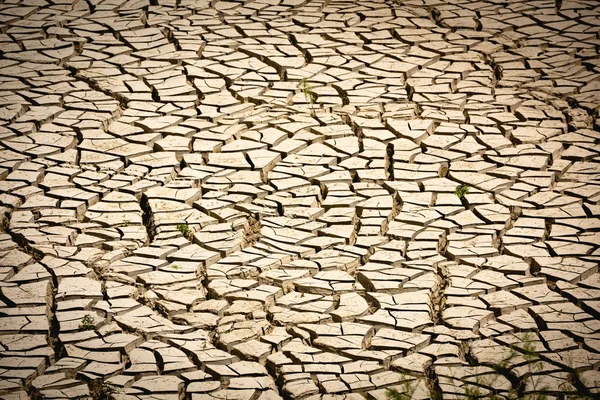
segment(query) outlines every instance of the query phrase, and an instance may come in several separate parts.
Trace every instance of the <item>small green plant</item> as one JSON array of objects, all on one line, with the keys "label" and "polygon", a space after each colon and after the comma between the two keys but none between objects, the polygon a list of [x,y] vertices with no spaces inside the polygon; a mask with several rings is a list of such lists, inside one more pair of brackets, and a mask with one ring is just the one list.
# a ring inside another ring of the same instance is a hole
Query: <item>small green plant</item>
[{"label": "small green plant", "polygon": [[119,388],[114,385],[109,383],[104,382],[100,384],[96,383],[90,386],[90,397],[95,400],[107,400],[111,399],[113,394],[120,393],[124,392]]},{"label": "small green plant", "polygon": [[466,184],[462,184],[455,190],[454,194],[460,199],[463,199],[465,195],[469,193],[470,189],[470,186]]},{"label": "small green plant", "polygon": [[486,396],[483,392],[481,387],[479,385],[485,385],[492,386],[494,385],[496,378],[491,381],[487,381],[477,375],[476,380],[477,385],[467,385],[464,386],[465,391],[465,395],[467,400],[476,400],[484,398],[491,400],[504,400],[505,398],[499,395],[493,393]]},{"label": "small green plant", "polygon": [[0,215],[0,233],[7,233],[9,232],[10,220],[5,216],[7,215]]},{"label": "small green plant", "polygon": [[130,220],[123,220],[122,223],[122,225],[126,227],[130,225],[131,221],[130,223]]},{"label": "small green plant", "polygon": [[[534,376],[541,376],[544,366],[536,349],[535,337],[528,332],[520,336],[520,344],[510,344],[510,349],[504,358],[492,366],[490,373],[473,375],[474,380],[463,381],[462,388],[464,392],[453,394],[466,400],[547,400],[547,395],[548,387],[539,387]],[[386,394],[388,400],[408,400],[418,397],[417,389],[424,378],[417,378],[403,374],[401,378],[400,387],[387,389]],[[510,370],[514,363],[520,364],[524,358],[529,371],[520,383],[504,393],[497,393],[498,387],[502,386],[498,380],[504,376],[506,371]],[[431,400],[442,400],[443,394],[438,385],[434,385],[432,389],[428,389]],[[588,399],[585,395],[581,399]],[[514,360],[518,357],[523,357],[520,359]],[[460,378],[451,377],[455,380]],[[527,389],[527,393],[523,393]]]},{"label": "small green plant", "polygon": [[[547,387],[538,388],[534,374],[542,371],[544,367],[535,346],[535,341],[531,332],[527,332],[520,338],[522,343],[520,346],[510,344],[510,351],[506,357],[492,367],[496,372],[492,377],[487,379],[480,375],[475,376],[475,384],[469,384],[465,385],[465,392],[466,400],[478,400],[483,398],[493,400],[501,400],[505,399],[516,400],[546,400],[548,396],[540,392],[546,392]],[[528,373],[519,386],[513,388],[504,396],[495,393],[487,394],[482,390],[482,387],[493,388],[497,386],[497,381],[499,377],[503,376],[500,371],[505,371],[510,369],[511,363],[517,356],[522,356],[527,363]],[[525,394],[523,391],[526,387],[529,381],[531,385],[532,393]]]},{"label": "small green plant", "polygon": [[412,379],[403,376],[401,384],[402,392],[395,388],[391,388],[387,389],[386,394],[389,400],[411,400],[415,392],[419,382]]},{"label": "small green plant", "polygon": [[313,91],[312,87],[308,81],[307,78],[303,78],[301,82],[300,83],[300,87],[304,94],[305,99],[308,104],[309,104],[311,116],[315,117],[316,113],[314,107],[317,97],[316,93]]},{"label": "small green plant", "polygon": [[177,224],[177,229],[183,236],[189,240],[192,240],[193,234],[187,223]]},{"label": "small green plant", "polygon": [[80,327],[81,328],[85,330],[94,330],[95,328],[94,320],[92,316],[88,314],[87,314],[83,316],[81,320]]},{"label": "small green plant", "polygon": [[177,265],[173,264],[175,265],[171,265],[171,268],[177,270],[181,269],[181,266]]},{"label": "small green plant", "polygon": [[[537,391],[537,385],[536,381],[533,376],[534,372],[541,372],[543,369],[543,363],[539,360],[539,356],[535,348],[534,342],[531,336],[531,332],[526,332],[522,339],[524,344],[521,348],[524,357],[527,362],[529,379],[531,382],[534,393]],[[534,394],[534,398],[538,400],[546,400],[547,396],[545,395],[540,395]]]},{"label": "small green plant", "polygon": [[253,216],[255,215],[250,215],[247,220],[247,224],[244,230],[245,235],[244,238],[246,246],[251,246],[255,244],[260,240],[261,236],[261,225],[260,220]]}]

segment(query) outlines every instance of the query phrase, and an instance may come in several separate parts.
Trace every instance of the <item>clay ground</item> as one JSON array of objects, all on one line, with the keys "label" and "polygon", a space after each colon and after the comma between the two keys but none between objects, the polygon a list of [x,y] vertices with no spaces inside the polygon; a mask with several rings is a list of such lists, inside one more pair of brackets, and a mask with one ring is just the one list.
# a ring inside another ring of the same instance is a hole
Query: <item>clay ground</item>
[{"label": "clay ground", "polygon": [[386,0],[4,0],[0,12],[0,400],[82,399],[157,400],[388,399],[390,387],[399,390],[401,398],[489,399],[493,398],[564,399],[591,398],[600,394],[600,119],[600,3],[595,0]]}]

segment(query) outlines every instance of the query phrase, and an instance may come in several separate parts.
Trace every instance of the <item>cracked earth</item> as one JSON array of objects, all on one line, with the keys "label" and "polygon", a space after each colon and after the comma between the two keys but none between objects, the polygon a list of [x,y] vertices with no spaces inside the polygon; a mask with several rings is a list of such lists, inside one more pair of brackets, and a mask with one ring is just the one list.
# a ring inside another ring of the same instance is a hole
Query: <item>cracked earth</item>
[{"label": "cracked earth", "polygon": [[597,1],[433,0],[382,1],[318,0],[6,0],[0,6],[0,385],[1,400],[104,398],[123,400],[281,399],[386,399],[390,387],[416,398],[466,399],[475,388],[480,398],[542,395],[556,399],[594,397],[600,393],[600,132],[600,6]]}]

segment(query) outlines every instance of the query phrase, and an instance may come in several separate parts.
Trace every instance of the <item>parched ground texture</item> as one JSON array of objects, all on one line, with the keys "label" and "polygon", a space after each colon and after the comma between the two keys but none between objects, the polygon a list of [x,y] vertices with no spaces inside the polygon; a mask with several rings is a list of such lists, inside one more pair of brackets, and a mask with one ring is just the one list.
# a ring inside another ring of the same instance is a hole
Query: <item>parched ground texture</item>
[{"label": "parched ground texture", "polygon": [[395,387],[414,398],[440,397],[455,399],[505,397],[589,398],[600,394],[600,119],[600,3],[595,0],[562,1],[488,0],[229,0],[6,0],[0,6],[0,209],[0,400],[89,398],[127,400],[280,399],[387,399],[386,389]]}]

